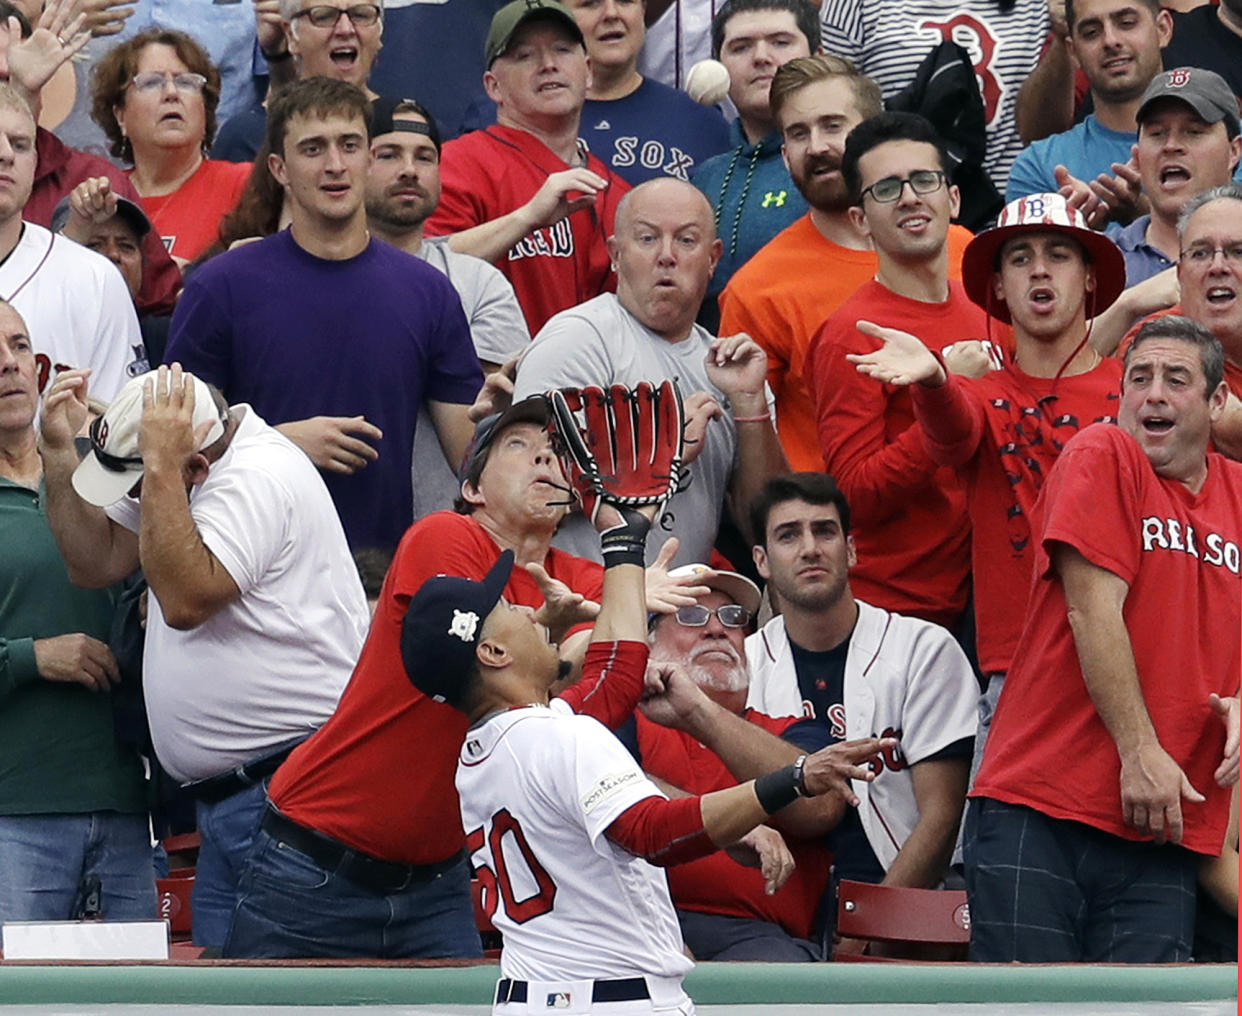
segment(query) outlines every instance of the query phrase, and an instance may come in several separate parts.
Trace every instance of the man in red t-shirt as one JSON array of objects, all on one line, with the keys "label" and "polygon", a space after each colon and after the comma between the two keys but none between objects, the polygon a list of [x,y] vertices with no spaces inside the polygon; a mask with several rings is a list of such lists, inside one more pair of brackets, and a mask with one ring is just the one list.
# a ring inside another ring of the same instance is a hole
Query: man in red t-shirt
[{"label": "man in red t-shirt", "polygon": [[399,646],[402,622],[410,599],[428,577],[441,573],[482,580],[504,548],[516,551],[518,564],[505,586],[505,596],[514,603],[540,608],[557,584],[596,602],[603,582],[600,565],[551,549],[550,538],[565,511],[563,477],[544,430],[545,410],[542,399],[521,403],[480,425],[462,488],[463,514],[438,511],[408,529],[390,567],[361,657],[332,719],[293,753],[272,779],[260,844],[243,876],[241,898],[225,948],[225,955],[259,957],[439,957],[480,955],[453,773],[466,726],[464,715],[415,691],[403,671]]},{"label": "man in red t-shirt", "polygon": [[[696,564],[677,569],[673,574],[699,575],[701,584],[710,588],[693,604],[652,622],[651,660],[678,665],[685,679],[671,681],[667,695],[645,705],[637,720],[637,753],[645,772],[660,782],[670,796],[701,794],[729,787],[796,760],[801,750],[780,737],[799,717],[774,718],[745,707],[750,683],[743,640],[753,629],[761,598],[758,587],[741,575]],[[741,841],[742,850],[756,853],[759,870],[739,865],[736,851],[717,853],[667,869],[669,887],[686,944],[697,960],[806,961],[823,959],[819,945],[812,941],[817,911],[828,884],[831,858],[822,837],[839,821],[843,807],[840,798],[829,796],[802,800],[780,811]]]},{"label": "man in red t-shirt", "polygon": [[1184,962],[1190,959],[1197,860],[1221,851],[1239,765],[1239,645],[1242,640],[1242,466],[1207,451],[1211,426],[1226,406],[1222,348],[1205,327],[1174,315],[1146,324],[1126,354],[1118,426],[1092,425],[1071,439],[1057,461],[1035,507],[1036,567],[1028,614],[974,788],[966,829],[966,872],[972,919],[971,959],[992,962]]},{"label": "man in red t-shirt", "polygon": [[629,185],[588,152],[578,135],[580,118],[591,76],[583,35],[571,13],[555,0],[514,0],[496,13],[486,41],[484,87],[497,107],[497,125],[465,135],[444,145],[441,162],[442,193],[438,208],[426,225],[427,236],[453,234],[452,249],[494,262],[512,283],[533,336],[551,316],[617,287],[606,246],[618,204]]},{"label": "man in red t-shirt", "polygon": [[1059,193],[1019,198],[1005,207],[995,227],[973,238],[962,260],[966,294],[996,320],[1014,326],[1014,360],[976,380],[949,375],[920,338],[893,328],[877,329],[884,346],[872,354],[849,357],[859,371],[880,382],[911,388],[915,413],[934,461],[956,470],[964,482],[971,525],[971,554],[979,667],[987,680],[974,752],[977,767],[994,708],[1026,617],[1026,596],[1034,557],[1029,516],[1051,466],[1070,437],[1093,422],[1116,422],[1121,361],[1100,357],[1088,344],[1088,319],[1111,306],[1126,284],[1123,254],[1110,239],[1089,229],[1082,217]]},{"label": "man in red t-shirt", "polygon": [[897,326],[917,334],[938,354],[963,341],[974,346],[976,374],[1001,365],[1002,353],[991,343],[986,314],[969,300],[958,281],[949,281],[947,233],[959,203],[957,188],[949,184],[942,145],[928,121],[914,114],[888,113],[863,121],[848,135],[841,168],[852,199],[851,218],[874,245],[878,266],[874,280],[865,283],[820,328],[811,344],[807,376],[816,407],[819,438],[827,471],[835,477],[856,514],[855,537],[859,563],[851,576],[857,595],[874,605],[956,628],[968,600],[968,524],[962,487],[951,470],[938,466],[928,453],[920,429],[915,427],[911,394],[860,375],[844,357],[875,351],[878,341],[858,327],[860,321]]}]

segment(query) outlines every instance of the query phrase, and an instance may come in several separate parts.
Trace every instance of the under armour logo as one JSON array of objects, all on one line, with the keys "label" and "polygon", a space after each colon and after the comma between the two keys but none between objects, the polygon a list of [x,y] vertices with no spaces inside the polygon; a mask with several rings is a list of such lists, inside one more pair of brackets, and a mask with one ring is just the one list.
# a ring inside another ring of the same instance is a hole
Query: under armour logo
[{"label": "under armour logo", "polygon": [[472,642],[479,622],[479,615],[472,611],[459,611],[455,609],[453,619],[447,633],[458,638],[467,643]]},{"label": "under armour logo", "polygon": [[778,192],[766,192],[763,199],[762,204],[762,208],[775,207],[782,207],[786,201],[787,191],[782,190]]}]

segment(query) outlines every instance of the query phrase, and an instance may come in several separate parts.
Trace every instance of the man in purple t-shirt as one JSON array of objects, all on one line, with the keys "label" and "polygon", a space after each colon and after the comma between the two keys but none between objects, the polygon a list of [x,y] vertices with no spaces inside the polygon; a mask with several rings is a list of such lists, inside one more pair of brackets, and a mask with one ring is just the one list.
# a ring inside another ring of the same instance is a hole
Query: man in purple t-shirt
[{"label": "man in purple t-shirt", "polygon": [[218,256],[190,276],[173,318],[166,357],[221,388],[231,403],[246,402],[303,449],[323,472],[352,548],[394,548],[413,517],[410,465],[418,410],[425,404],[447,460],[456,468],[474,431],[466,412],[483,380],[459,298],[448,279],[425,262],[369,237],[363,200],[369,160],[367,99],[357,87],[327,78],[309,78],[287,87],[268,109],[269,170],[284,189],[292,227],[262,240]]}]

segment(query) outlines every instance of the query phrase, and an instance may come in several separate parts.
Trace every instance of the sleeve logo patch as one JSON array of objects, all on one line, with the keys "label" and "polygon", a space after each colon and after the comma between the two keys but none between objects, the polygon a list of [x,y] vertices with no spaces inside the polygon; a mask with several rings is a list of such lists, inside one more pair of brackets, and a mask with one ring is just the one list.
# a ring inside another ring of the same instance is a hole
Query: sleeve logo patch
[{"label": "sleeve logo patch", "polygon": [[641,772],[636,769],[633,769],[606,775],[600,778],[588,794],[582,798],[583,813],[588,815],[597,807],[623,789],[637,782],[643,778]]}]

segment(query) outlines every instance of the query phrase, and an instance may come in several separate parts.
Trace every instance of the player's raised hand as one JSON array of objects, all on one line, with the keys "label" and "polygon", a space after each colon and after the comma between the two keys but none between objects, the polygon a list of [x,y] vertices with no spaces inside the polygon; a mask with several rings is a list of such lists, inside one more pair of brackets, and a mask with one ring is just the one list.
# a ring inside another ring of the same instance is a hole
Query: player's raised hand
[{"label": "player's raised hand", "polygon": [[353,417],[339,417],[321,416],[280,424],[276,428],[307,454],[318,468],[326,472],[351,475],[377,460],[379,453],[370,442],[382,439],[382,431],[360,415]]},{"label": "player's raised hand", "polygon": [[669,576],[669,567],[679,548],[679,539],[670,536],[661,547],[656,560],[645,569],[647,613],[673,614],[680,607],[693,605],[699,596],[705,595],[711,591],[709,587],[701,584],[703,578],[712,576],[714,572],[686,574],[676,577]]},{"label": "player's raised hand", "polygon": [[528,231],[551,226],[577,211],[594,205],[599,194],[607,188],[608,182],[597,174],[585,168],[573,168],[550,174],[535,194],[522,208],[523,218],[529,226]]},{"label": "player's raised hand", "polygon": [[867,320],[860,320],[855,324],[859,332],[881,341],[881,348],[867,354],[846,354],[846,360],[854,364],[859,373],[882,383],[904,386],[919,383],[933,388],[945,384],[946,374],[942,365],[924,343],[914,335],[897,329],[881,326]]},{"label": "player's raised hand", "polygon": [[567,631],[575,625],[595,620],[599,612],[599,604],[572,590],[563,582],[550,576],[540,564],[532,562],[523,565],[535,581],[544,597],[544,603],[535,611],[534,619],[548,629],[551,640],[557,643],[562,641]]},{"label": "player's raised hand", "polygon": [[894,737],[882,738],[868,738],[835,743],[807,757],[803,769],[803,785],[809,796],[818,796],[833,792],[837,793],[852,806],[857,806],[859,801],[851,786],[850,780],[873,781],[876,775],[867,763],[885,750],[896,748],[898,743]]},{"label": "player's raised hand", "polygon": [[759,869],[764,879],[766,895],[772,895],[785,884],[796,868],[796,863],[784,839],[779,832],[766,825],[759,825],[733,844],[724,848],[727,854],[739,864]]},{"label": "player's raised hand", "polygon": [[1144,835],[1150,835],[1156,844],[1181,843],[1183,835],[1182,799],[1198,804],[1206,800],[1190,783],[1180,766],[1158,743],[1153,742],[1121,757],[1120,788],[1124,822]]},{"label": "player's raised hand", "polygon": [[1238,695],[1223,698],[1212,692],[1210,699],[1211,707],[1226,728],[1226,738],[1222,761],[1214,774],[1214,779],[1219,786],[1226,787],[1234,786],[1239,780],[1240,750],[1240,703]]}]

